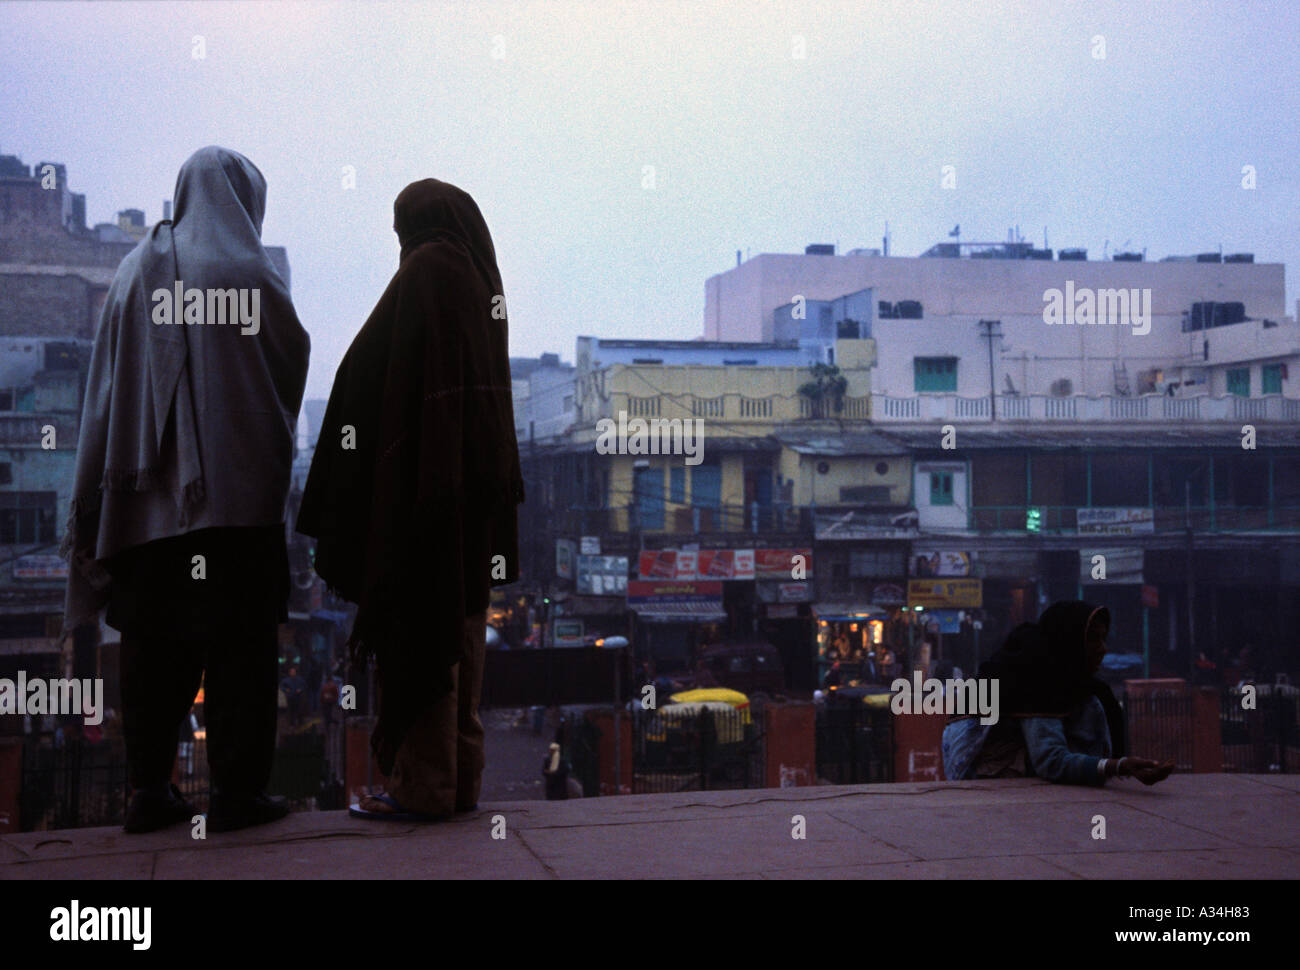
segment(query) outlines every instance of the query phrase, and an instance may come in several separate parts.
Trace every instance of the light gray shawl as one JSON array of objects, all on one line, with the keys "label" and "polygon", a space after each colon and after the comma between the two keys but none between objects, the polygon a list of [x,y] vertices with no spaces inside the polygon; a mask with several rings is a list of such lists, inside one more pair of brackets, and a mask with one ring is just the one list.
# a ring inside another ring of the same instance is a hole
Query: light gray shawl
[{"label": "light gray shawl", "polygon": [[[298,413],[306,380],[310,340],[298,319],[287,288],[260,241],[267,185],[260,171],[242,155],[216,146],[198,150],[181,168],[175,189],[175,219],[159,223],[121,263],[108,293],[95,337],[81,421],[73,496],[63,551],[70,561],[64,633],[95,616],[108,600],[109,578],[103,561],[130,547],[208,527],[273,525],[284,522]],[[257,309],[256,322],[241,325],[239,314],[222,325],[218,311],[241,305]],[[169,324],[163,309],[179,283],[203,296],[173,305]]]}]

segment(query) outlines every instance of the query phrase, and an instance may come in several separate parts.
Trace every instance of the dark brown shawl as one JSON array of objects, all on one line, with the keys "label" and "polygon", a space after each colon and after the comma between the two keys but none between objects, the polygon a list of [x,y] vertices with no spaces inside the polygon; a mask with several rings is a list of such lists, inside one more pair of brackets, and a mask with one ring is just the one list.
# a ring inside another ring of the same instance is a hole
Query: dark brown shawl
[{"label": "dark brown shawl", "polygon": [[382,771],[390,774],[397,750],[413,722],[451,687],[450,668],[462,659],[464,619],[487,609],[490,588],[518,580],[517,506],[524,496],[513,415],[504,296],[489,230],[473,198],[453,185],[429,178],[409,185],[395,200],[395,227],[402,245],[400,267],[337,370],[301,506],[296,529],[317,539],[315,569],[333,590],[360,606],[351,639],[354,663],[376,656],[382,687],[380,718],[371,742]]}]

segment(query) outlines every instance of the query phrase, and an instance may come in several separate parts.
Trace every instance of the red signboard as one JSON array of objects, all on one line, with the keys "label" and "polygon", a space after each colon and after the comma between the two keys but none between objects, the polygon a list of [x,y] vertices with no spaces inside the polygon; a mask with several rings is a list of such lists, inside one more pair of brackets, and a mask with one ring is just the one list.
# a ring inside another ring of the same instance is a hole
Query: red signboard
[{"label": "red signboard", "polygon": [[642,550],[639,556],[638,574],[642,579],[675,578],[676,574],[676,562],[677,554],[676,550]]},{"label": "red signboard", "polygon": [[729,579],[746,580],[757,579],[804,580],[813,578],[812,549],[746,549],[666,550],[642,550],[638,560],[638,574],[641,579]]},{"label": "red signboard", "polygon": [[[763,579],[804,579],[811,578],[813,574],[812,549],[756,549],[755,554],[755,577]],[[796,567],[800,567],[804,574],[795,574]]]},{"label": "red signboard", "polygon": [[701,578],[736,579],[753,579],[755,575],[755,563],[754,550],[748,549],[735,550],[729,549],[700,550],[697,555],[697,575]]}]

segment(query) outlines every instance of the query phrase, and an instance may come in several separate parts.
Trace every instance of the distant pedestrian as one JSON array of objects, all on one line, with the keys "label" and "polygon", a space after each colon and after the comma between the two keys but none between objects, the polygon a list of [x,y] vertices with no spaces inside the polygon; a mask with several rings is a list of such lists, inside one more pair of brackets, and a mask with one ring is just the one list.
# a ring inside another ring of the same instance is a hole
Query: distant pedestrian
[{"label": "distant pedestrian", "polygon": [[568,766],[562,756],[561,746],[557,743],[551,743],[547,757],[544,759],[542,768],[545,784],[546,800],[568,800]]},{"label": "distant pedestrian", "polygon": [[290,724],[294,726],[301,724],[303,716],[307,689],[306,681],[300,676],[296,666],[292,665],[288,668],[287,675],[280,681],[280,689],[284,692]]},{"label": "distant pedestrian", "polygon": [[341,691],[341,680],[335,675],[327,672],[322,679],[319,701],[323,720],[328,726],[338,719],[338,710]]},{"label": "distant pedestrian", "polygon": [[194,773],[194,757],[196,738],[196,733],[199,727],[196,717],[192,708],[183,719],[179,734],[179,758],[181,766],[181,772],[184,777],[191,777]]}]

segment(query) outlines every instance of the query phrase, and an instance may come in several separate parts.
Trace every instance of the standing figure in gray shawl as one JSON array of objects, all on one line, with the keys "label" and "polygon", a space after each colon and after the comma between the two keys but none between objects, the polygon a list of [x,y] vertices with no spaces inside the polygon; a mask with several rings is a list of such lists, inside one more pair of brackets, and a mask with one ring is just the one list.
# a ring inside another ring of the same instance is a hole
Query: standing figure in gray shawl
[{"label": "standing figure in gray shawl", "polygon": [[95,340],[80,428],[73,502],[63,549],[70,562],[64,633],[107,612],[107,623],[122,633],[122,711],[132,797],[126,820],[127,832],[146,832],[191,819],[195,811],[171,784],[178,729],[203,684],[212,795],[207,827],[218,832],[283,818],[285,805],[265,795],[275,746],[278,670],[278,624],[287,619],[288,569],[284,526],[297,419],[307,372],[310,339],[297,318],[288,289],[260,241],[267,182],[247,158],[226,149],[210,146],[193,154],[178,173],[174,220],[157,224],[120,265],[106,299]]}]

